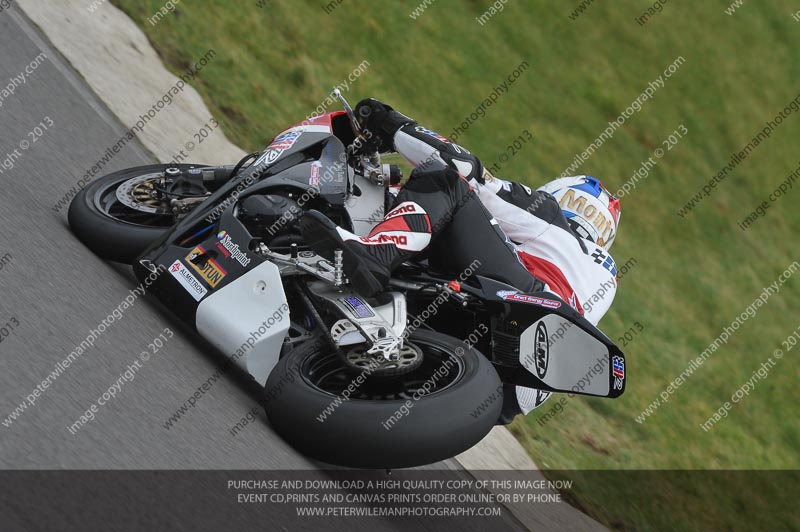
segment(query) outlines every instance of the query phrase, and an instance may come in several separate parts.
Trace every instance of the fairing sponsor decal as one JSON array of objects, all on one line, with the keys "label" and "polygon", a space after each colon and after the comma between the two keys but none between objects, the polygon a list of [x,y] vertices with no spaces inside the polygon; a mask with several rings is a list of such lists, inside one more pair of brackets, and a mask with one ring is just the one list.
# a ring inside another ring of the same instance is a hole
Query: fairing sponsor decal
[{"label": "fairing sponsor decal", "polygon": [[353,313],[354,317],[363,318],[372,317],[374,314],[367,305],[360,299],[353,296],[338,299]]},{"label": "fairing sponsor decal", "polygon": [[272,164],[287,150],[291,148],[297,140],[302,135],[302,131],[292,131],[279,134],[254,164],[256,166],[266,163],[267,164]]},{"label": "fairing sponsor decal", "polygon": [[257,166],[263,164],[272,164],[286,151],[293,147],[297,140],[301,137],[303,133],[325,133],[329,134],[331,130],[327,125],[305,125],[295,126],[279,133],[253,165]]},{"label": "fairing sponsor decal", "polygon": [[502,299],[538,305],[543,307],[555,309],[561,307],[561,302],[553,300],[522,294],[516,291],[499,291],[495,294]]},{"label": "fairing sponsor decal", "polygon": [[549,358],[549,342],[546,327],[544,323],[540,321],[536,328],[534,343],[535,366],[537,375],[540,379],[544,379],[547,373]]},{"label": "fairing sponsor decal", "polygon": [[200,261],[200,265],[193,262],[199,257],[207,254],[206,250],[200,246],[196,246],[186,257],[187,262],[200,276],[204,280],[212,287],[216,287],[219,282],[227,275],[227,271],[212,258],[208,257]]},{"label": "fairing sponsor decal", "polygon": [[625,363],[623,358],[618,356],[614,356],[612,360],[612,368],[614,379],[614,389],[621,390],[623,386],[623,384],[625,377]]},{"label": "fairing sponsor decal", "polygon": [[553,392],[542,390],[536,390],[536,397],[535,401],[534,408],[536,408],[546,401],[550,396]]},{"label": "fairing sponsor decal", "polygon": [[321,162],[315,161],[311,166],[311,171],[309,181],[309,185],[314,188],[319,188]]},{"label": "fairing sponsor decal", "polygon": [[244,251],[241,250],[239,245],[233,241],[227,231],[222,230],[217,235],[217,246],[226,258],[230,258],[236,261],[244,267],[248,266],[250,264],[251,260]]},{"label": "fairing sponsor decal", "polygon": [[206,294],[207,290],[197,278],[182,264],[180,260],[177,260],[170,266],[169,271],[196,301],[200,301]]}]

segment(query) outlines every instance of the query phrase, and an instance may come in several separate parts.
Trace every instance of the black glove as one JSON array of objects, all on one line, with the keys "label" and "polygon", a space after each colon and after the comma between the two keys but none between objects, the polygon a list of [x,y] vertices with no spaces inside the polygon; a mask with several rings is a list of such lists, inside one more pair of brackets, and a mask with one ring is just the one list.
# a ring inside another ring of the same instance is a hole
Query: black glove
[{"label": "black glove", "polygon": [[368,98],[359,102],[354,110],[357,119],[369,144],[384,152],[394,150],[393,137],[400,128],[408,124],[417,124],[414,120],[396,111],[391,107],[373,98]]}]

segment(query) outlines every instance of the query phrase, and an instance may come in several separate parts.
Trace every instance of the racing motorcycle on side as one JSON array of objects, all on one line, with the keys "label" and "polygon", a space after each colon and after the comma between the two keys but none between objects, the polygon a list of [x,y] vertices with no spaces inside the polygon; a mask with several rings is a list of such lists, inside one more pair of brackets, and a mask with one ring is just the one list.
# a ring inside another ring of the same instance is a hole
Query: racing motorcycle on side
[{"label": "racing motorcycle on side", "polygon": [[[68,213],[71,229],[88,248],[106,260],[130,264],[139,280],[156,278],[147,289],[170,311],[264,388],[263,401],[270,424],[281,437],[306,456],[335,465],[364,468],[404,468],[450,458],[479,442],[494,425],[510,421],[525,401],[533,408],[554,391],[615,398],[625,390],[625,360],[621,349],[569,305],[550,293],[521,293],[513,287],[481,275],[434,269],[423,260],[407,262],[394,272],[386,291],[367,299],[353,290],[344,274],[339,250],[331,261],[317,254],[305,243],[298,224],[303,212],[314,208],[358,235],[367,235],[391,205],[389,187],[402,179],[399,167],[382,163],[380,153],[368,153],[367,131],[362,131],[349,104],[337,93],[345,110],[319,115],[280,132],[263,152],[250,154],[236,165],[158,164],[121,170],[93,181],[74,198]],[[574,385],[592,370],[594,377],[579,391]]]}]

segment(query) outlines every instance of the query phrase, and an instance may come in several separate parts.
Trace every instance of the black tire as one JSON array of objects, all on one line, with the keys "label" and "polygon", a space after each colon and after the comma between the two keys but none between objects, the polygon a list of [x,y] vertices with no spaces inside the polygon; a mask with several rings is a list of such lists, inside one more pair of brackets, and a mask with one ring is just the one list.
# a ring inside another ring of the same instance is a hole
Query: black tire
[{"label": "black tire", "polygon": [[[100,202],[100,198],[126,181],[138,176],[161,171],[166,167],[162,164],[137,167],[123,170],[104,176],[93,181],[79,192],[71,202],[68,213],[68,219],[71,230],[88,248],[103,259],[127,264],[131,264],[149,245],[168,231],[169,225],[156,226],[139,224],[117,218],[104,211]],[[174,166],[183,169],[193,167],[198,168],[206,165],[179,164]]]},{"label": "black tire", "polygon": [[[412,467],[447,459],[468,449],[481,440],[496,425],[502,406],[502,384],[493,366],[481,353],[452,337],[430,331],[415,331],[409,339],[423,349],[425,360],[420,368],[401,377],[368,379],[356,388],[358,393],[376,397],[373,401],[351,396],[320,421],[320,415],[337,400],[337,395],[318,386],[321,375],[333,381],[334,364],[343,365],[337,355],[325,353],[331,349],[313,342],[290,353],[277,364],[266,383],[265,407],[270,423],[279,435],[302,454],[326,463],[349,467],[376,469]],[[401,382],[428,382],[436,368],[450,369],[439,381],[444,387],[411,401],[412,406],[405,416],[385,425],[406,403],[409,394],[378,398],[372,390],[389,390]],[[359,373],[350,373],[348,383]],[[479,414],[475,412],[483,403],[484,409]]]}]

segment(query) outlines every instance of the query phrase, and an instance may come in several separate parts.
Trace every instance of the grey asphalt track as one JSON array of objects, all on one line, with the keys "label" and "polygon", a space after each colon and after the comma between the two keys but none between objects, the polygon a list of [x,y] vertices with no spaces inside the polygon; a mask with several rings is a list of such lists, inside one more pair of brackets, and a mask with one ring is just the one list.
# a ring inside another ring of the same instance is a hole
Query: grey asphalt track
[{"label": "grey asphalt track", "polygon": [[[260,407],[256,409],[259,419],[234,436],[228,431],[256,406],[257,390],[234,375],[225,374],[168,430],[163,423],[216,371],[221,361],[207,345],[168,319],[151,298],[140,298],[30,404],[12,421],[10,414],[125,298],[138,285],[128,269],[97,259],[70,234],[64,208],[57,212],[52,208],[126,130],[29,21],[13,7],[0,14],[0,91],[43,51],[47,57],[12,94],[4,94],[0,108],[0,249],[0,419],[0,468],[5,469],[245,469],[314,469],[319,467],[291,450],[270,428]],[[94,419],[72,434],[69,427],[138,360],[141,366],[132,381],[124,382],[115,398],[99,408]],[[100,173],[153,162],[153,158],[135,141],[114,157]],[[176,335],[144,363],[139,355],[168,326]],[[396,522],[371,520],[347,529],[390,530],[407,529]],[[448,530],[447,520],[415,521],[417,530]],[[506,511],[503,518],[493,522],[492,529],[523,529]],[[485,530],[488,520],[453,524],[457,530]],[[294,530],[288,514],[270,524],[269,529]],[[458,469],[450,460],[435,467]],[[101,495],[113,500],[114,490]]]}]

